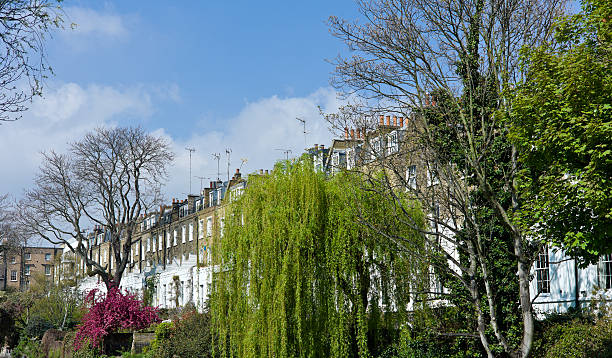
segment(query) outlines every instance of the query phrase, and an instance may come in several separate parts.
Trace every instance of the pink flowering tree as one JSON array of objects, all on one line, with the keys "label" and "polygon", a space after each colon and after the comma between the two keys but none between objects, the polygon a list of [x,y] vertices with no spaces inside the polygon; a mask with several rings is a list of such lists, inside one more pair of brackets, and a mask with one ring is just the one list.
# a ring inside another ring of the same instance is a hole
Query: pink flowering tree
[{"label": "pink flowering tree", "polygon": [[84,316],[81,324],[75,337],[75,349],[79,349],[89,341],[94,347],[98,347],[102,344],[102,339],[107,335],[121,329],[128,329],[137,330],[149,327],[152,323],[159,322],[158,309],[154,307],[146,306],[135,295],[127,293],[122,293],[119,288],[112,286],[106,295],[100,294],[97,289],[90,291],[84,301],[91,306],[89,312]]}]

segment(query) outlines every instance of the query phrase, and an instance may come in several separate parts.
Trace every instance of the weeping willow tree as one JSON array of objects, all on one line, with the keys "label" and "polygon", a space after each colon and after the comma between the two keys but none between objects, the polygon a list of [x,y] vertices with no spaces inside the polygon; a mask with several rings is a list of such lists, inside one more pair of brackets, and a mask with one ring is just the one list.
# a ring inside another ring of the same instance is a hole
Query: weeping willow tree
[{"label": "weeping willow tree", "polygon": [[[229,206],[226,212],[223,236],[218,239],[213,249],[214,259],[219,265],[210,302],[214,328],[219,337],[218,356],[237,357],[365,357],[376,353],[393,339],[394,334],[406,319],[407,308],[414,297],[410,295],[409,288],[419,284],[416,279],[423,270],[416,261],[404,259],[393,246],[362,224],[373,220],[384,225],[388,235],[400,234],[409,237],[411,229],[395,219],[394,205],[387,200],[378,200],[375,190],[358,190],[357,176],[338,175],[330,179],[314,172],[308,160],[276,168],[271,175],[249,177],[249,186],[243,195]],[[424,222],[420,209],[414,204],[411,214],[417,222]],[[426,249],[415,231],[415,248]]]}]

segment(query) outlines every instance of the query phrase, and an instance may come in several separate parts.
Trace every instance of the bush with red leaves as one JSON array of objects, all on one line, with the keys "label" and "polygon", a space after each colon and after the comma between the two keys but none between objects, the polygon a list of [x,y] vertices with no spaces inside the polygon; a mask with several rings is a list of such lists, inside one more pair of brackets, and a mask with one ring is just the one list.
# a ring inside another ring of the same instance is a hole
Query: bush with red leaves
[{"label": "bush with red leaves", "polygon": [[83,321],[78,327],[74,342],[76,350],[80,349],[82,345],[90,342],[93,347],[100,347],[102,340],[107,334],[115,332],[120,329],[126,329],[137,330],[149,327],[152,324],[160,321],[157,308],[146,306],[135,295],[127,293],[122,293],[119,288],[112,287],[106,295],[101,294],[95,289],[89,292],[84,301],[91,306],[89,312],[83,317]]}]

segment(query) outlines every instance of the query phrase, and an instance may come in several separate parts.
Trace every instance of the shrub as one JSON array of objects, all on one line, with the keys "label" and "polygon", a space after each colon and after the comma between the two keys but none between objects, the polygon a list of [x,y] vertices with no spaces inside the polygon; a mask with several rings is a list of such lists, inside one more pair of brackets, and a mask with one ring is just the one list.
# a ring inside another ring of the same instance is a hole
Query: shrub
[{"label": "shrub", "polygon": [[119,288],[111,288],[105,296],[100,295],[96,298],[97,290],[92,290],[85,299],[86,303],[91,305],[90,311],[86,313],[76,335],[74,343],[77,350],[88,340],[93,347],[100,347],[103,338],[108,334],[121,329],[139,330],[147,327],[154,323],[159,321],[158,313],[156,308],[143,305],[141,301],[134,295],[126,293],[122,293]]},{"label": "shrub", "polygon": [[534,344],[534,352],[533,356],[539,356],[549,358],[566,357],[581,358],[612,357],[612,320],[604,318],[593,321],[589,318],[579,317],[568,321],[558,320],[550,323],[545,322],[539,338]]},{"label": "shrub", "polygon": [[40,347],[40,342],[34,338],[30,338],[26,336],[22,336],[18,344],[14,349],[11,354],[12,356],[17,357],[39,357],[41,352]]},{"label": "shrub", "polygon": [[149,357],[171,357],[175,356],[184,357],[212,357],[212,337],[210,331],[210,317],[208,313],[198,313],[196,310],[185,313],[180,319],[174,322],[165,322],[160,324],[156,329],[156,337],[150,346]]},{"label": "shrub", "polygon": [[49,329],[54,328],[53,324],[42,317],[35,316],[30,318],[28,322],[24,328],[23,334],[27,337],[41,339],[45,332]]}]

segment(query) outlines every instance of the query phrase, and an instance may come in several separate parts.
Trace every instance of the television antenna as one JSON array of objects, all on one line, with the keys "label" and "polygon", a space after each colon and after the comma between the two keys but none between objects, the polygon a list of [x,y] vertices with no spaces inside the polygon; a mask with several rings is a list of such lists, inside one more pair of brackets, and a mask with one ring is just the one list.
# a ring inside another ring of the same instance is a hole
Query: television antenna
[{"label": "television antenna", "polygon": [[291,149],[281,148],[276,149],[274,150],[281,151],[285,154],[286,158],[287,162],[288,161],[289,153],[293,152],[292,151]]},{"label": "television antenna", "polygon": [[191,147],[186,147],[185,150],[187,150],[189,153],[189,193],[193,192],[192,191],[191,180],[192,175],[191,171],[191,167],[192,153],[196,151],[195,148]]},{"label": "television antenna", "polygon": [[230,160],[232,151],[231,148],[226,148],[225,153],[226,151],[227,161],[227,176],[228,184],[229,186],[230,174]]},{"label": "television antenna", "polygon": [[221,180],[220,179],[220,153],[213,153],[212,155],[217,162],[217,181]]},{"label": "television antenna", "polygon": [[206,179],[210,179],[210,177],[197,176],[193,176],[195,177],[199,179],[200,179],[200,195],[202,195],[203,184],[203,180]]},{"label": "television antenna", "polygon": [[305,146],[307,146],[306,135],[307,135],[306,126],[306,120],[302,119],[298,117],[296,117],[297,120],[301,122],[303,126],[304,142]]}]

